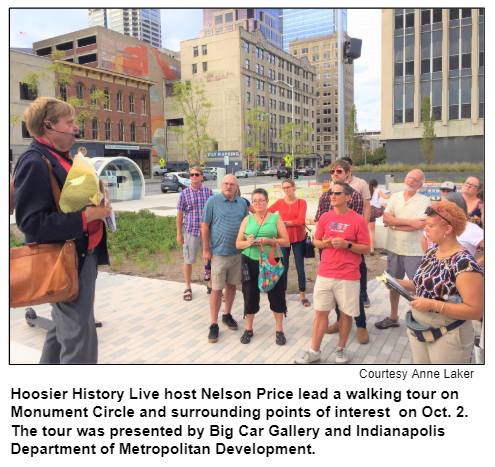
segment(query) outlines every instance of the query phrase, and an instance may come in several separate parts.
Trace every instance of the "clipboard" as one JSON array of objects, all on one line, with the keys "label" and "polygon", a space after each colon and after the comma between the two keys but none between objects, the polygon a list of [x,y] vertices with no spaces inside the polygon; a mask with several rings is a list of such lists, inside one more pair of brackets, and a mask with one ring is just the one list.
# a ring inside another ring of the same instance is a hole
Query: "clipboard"
[{"label": "clipboard", "polygon": [[383,275],[376,279],[382,281],[385,283],[392,289],[399,294],[409,302],[414,300],[410,292],[402,286],[391,276],[385,271]]}]

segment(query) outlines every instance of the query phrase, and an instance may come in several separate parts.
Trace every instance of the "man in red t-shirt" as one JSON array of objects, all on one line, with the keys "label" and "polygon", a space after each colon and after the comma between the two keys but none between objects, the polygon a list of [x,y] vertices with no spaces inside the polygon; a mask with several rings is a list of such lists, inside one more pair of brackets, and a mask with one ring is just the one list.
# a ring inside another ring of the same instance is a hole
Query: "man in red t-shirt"
[{"label": "man in red t-shirt", "polygon": [[322,250],[322,254],[314,290],[314,305],[316,313],[313,329],[311,349],[300,358],[295,360],[295,364],[305,364],[316,363],[320,361],[320,345],[328,325],[328,317],[331,310],[335,308],[338,302],[340,313],[339,341],[336,351],[335,363],[343,364],[348,362],[345,348],[352,324],[352,318],[359,315],[360,264],[362,254],[368,254],[370,250],[370,240],[366,220],[347,206],[353,189],[345,182],[334,182],[330,195],[332,210],[325,213],[320,217],[316,231],[314,245]]}]

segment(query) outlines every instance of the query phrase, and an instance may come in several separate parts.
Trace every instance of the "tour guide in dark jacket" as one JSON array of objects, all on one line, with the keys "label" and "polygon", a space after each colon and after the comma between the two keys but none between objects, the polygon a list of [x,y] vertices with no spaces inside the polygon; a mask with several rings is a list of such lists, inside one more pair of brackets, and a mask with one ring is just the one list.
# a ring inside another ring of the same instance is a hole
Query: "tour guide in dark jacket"
[{"label": "tour guide in dark jacket", "polygon": [[15,173],[14,202],[17,227],[25,234],[26,243],[54,243],[74,239],[78,258],[79,295],[72,302],[52,303],[52,317],[53,323],[47,334],[41,357],[40,363],[97,363],[98,347],[94,316],[95,285],[98,264],[109,264],[105,227],[102,219],[110,214],[112,209],[108,201],[98,206],[87,207],[85,212],[62,214],[58,213],[53,193],[48,169],[41,155],[45,156],[51,164],[60,189],[62,189],[72,162],[69,153],[69,149],[75,141],[78,128],[74,121],[74,108],[65,102],[49,98],[38,98],[23,114],[29,133],[36,135],[30,146],[20,157]]}]

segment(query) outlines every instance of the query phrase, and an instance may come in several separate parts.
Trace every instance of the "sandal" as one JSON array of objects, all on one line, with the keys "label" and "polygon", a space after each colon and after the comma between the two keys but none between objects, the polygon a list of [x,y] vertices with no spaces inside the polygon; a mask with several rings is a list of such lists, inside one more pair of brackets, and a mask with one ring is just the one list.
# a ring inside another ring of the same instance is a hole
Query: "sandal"
[{"label": "sandal", "polygon": [[243,344],[249,344],[250,342],[251,337],[254,335],[253,330],[245,330],[245,331],[241,338],[240,337],[240,342]]},{"label": "sandal", "polygon": [[189,302],[192,300],[192,290],[190,289],[185,289],[184,293],[183,298],[184,301]]},{"label": "sandal", "polygon": [[281,331],[277,331],[276,334],[276,344],[279,345],[285,345],[286,343],[286,339],[284,334],[285,333]]},{"label": "sandal", "polygon": [[212,290],[212,288],[208,286],[207,287],[207,294],[211,294]]},{"label": "sandal", "polygon": [[304,307],[309,307],[310,305],[309,299],[308,301],[305,297],[305,299],[302,299],[301,301]]}]

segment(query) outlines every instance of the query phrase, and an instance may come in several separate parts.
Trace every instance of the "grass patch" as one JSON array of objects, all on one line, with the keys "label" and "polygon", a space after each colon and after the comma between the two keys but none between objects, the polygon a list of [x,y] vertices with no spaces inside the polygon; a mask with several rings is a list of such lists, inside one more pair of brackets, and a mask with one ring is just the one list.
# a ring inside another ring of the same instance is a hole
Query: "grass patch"
[{"label": "grass patch", "polygon": [[15,248],[19,247],[24,246],[24,238],[17,237],[11,230],[10,232],[10,248]]},{"label": "grass patch", "polygon": [[142,210],[137,213],[131,212],[115,212],[117,227],[115,232],[108,232],[108,247],[113,257],[113,264],[121,264],[123,257],[131,260],[135,260],[139,263],[146,263],[150,254],[161,253],[170,256],[169,252],[179,246],[176,240],[176,224],[175,217],[163,217],[157,216],[148,210]]},{"label": "grass patch", "polygon": [[[409,172],[414,169],[419,168],[425,173],[434,172],[466,172],[470,173],[477,172],[484,172],[484,163],[473,163],[463,162],[461,163],[456,163],[452,164],[448,163],[442,163],[429,165],[423,164],[414,165],[404,164],[385,164],[376,166],[370,165],[355,166],[352,172],[386,172],[390,173],[399,172]],[[329,167],[324,168],[319,170],[318,173],[329,173]]]}]

